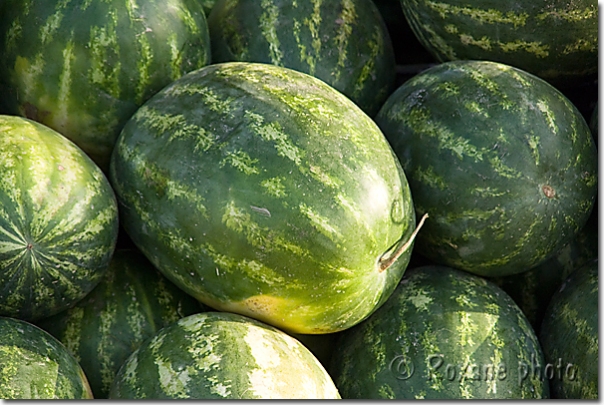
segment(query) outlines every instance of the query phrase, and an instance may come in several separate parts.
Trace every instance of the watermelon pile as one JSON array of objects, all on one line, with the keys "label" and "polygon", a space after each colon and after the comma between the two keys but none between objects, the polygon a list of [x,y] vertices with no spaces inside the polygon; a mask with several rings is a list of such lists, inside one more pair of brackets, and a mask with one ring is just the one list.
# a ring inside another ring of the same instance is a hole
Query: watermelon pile
[{"label": "watermelon pile", "polygon": [[590,1],[375,0],[0,0],[0,399],[598,399],[598,8]]}]

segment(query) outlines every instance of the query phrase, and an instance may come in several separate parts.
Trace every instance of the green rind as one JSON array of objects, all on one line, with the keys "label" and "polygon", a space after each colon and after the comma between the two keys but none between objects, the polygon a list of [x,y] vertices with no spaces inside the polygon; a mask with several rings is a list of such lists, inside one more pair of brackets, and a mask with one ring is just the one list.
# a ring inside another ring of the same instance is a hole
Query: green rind
[{"label": "green rind", "polygon": [[396,74],[394,51],[389,33],[378,9],[371,0],[342,0],[334,1],[312,0],[266,0],[260,1],[220,0],[215,5],[208,19],[212,49],[212,58],[215,63],[235,61],[268,63],[297,70],[319,78],[349,97],[371,116],[375,115],[383,103],[393,90]]},{"label": "green rind", "polygon": [[540,399],[549,397],[548,381],[537,370],[536,364],[544,365],[543,353],[536,335],[522,312],[510,297],[496,285],[481,277],[443,266],[424,266],[409,270],[389,300],[364,322],[341,333],[328,369],[343,399]]},{"label": "green rind", "polygon": [[72,140],[106,170],[113,145],[123,125],[142,103],[170,82],[188,72],[206,65],[211,61],[208,27],[201,4],[194,0],[129,0],[87,1],[55,0],[42,2],[33,0],[4,0],[4,11],[0,16],[0,81],[5,83],[5,104],[10,114],[20,115],[45,124]]},{"label": "green rind", "polygon": [[62,342],[78,360],[88,378],[94,397],[98,399],[107,398],[112,383],[119,368],[130,355],[147,339],[152,337],[162,328],[184,317],[208,309],[193,298],[180,290],[155,269],[141,253],[133,249],[116,250],[112,258],[108,271],[96,288],[74,306],[56,315],[37,322],[36,325],[47,331]]},{"label": "green rind", "polygon": [[155,266],[182,289],[215,309],[242,313],[299,334],[328,333],[344,330],[363,319],[386,300],[400,279],[409,260],[412,243],[387,271],[381,271],[379,260],[407,241],[415,228],[415,215],[406,178],[394,153],[374,122],[347,98],[318,79],[302,73],[272,65],[234,62],[212,65],[182,77],[156,95],[138,111],[124,128],[112,156],[110,176],[121,206],[124,229]]},{"label": "green rind", "polygon": [[89,293],[100,281],[108,266],[117,242],[118,228],[117,202],[109,182],[100,169],[72,142],[49,128],[28,119],[12,116],[0,116],[0,225],[0,315],[32,321],[53,315],[69,307]]},{"label": "green rind", "polygon": [[598,257],[598,233],[597,222],[594,218],[595,210],[586,225],[572,241],[556,252],[554,256],[543,263],[528,271],[510,276],[490,279],[509,294],[519,306],[527,317],[536,333],[539,334],[544,315],[551,298],[570,274]]},{"label": "green rind", "polygon": [[164,328],[132,354],[120,369],[110,392],[110,399],[340,399],[339,394],[328,373],[310,351],[294,338],[277,329],[247,317],[231,313],[207,312],[186,317]]},{"label": "green rind", "polygon": [[529,72],[549,81],[557,86],[570,86],[580,80],[589,77],[596,78],[598,70],[598,4],[591,0],[568,1],[562,0],[540,0],[532,1],[506,0],[490,2],[467,0],[463,1],[437,0],[400,0],[405,16],[420,42],[441,62],[453,60],[486,60],[508,64]]},{"label": "green rind", "polygon": [[59,341],[43,330],[25,321],[0,316],[0,398],[4,400],[17,399],[89,399],[93,398],[86,376],[77,361]]},{"label": "green rind", "polygon": [[598,365],[599,353],[599,331],[598,260],[594,260],[571,274],[552,298],[541,327],[540,338],[546,359],[550,363],[561,367],[554,370],[554,377],[550,383],[553,398],[564,399],[599,399],[599,369]]},{"label": "green rind", "polygon": [[502,276],[523,272],[545,261],[577,235],[586,222],[593,208],[597,192],[597,152],[587,124],[578,110],[563,94],[538,77],[506,65],[484,61],[452,61],[427,69],[406,82],[391,95],[376,117],[376,121],[390,142],[400,160],[409,182],[417,215],[430,214],[416,241],[415,251],[435,262],[486,276]]}]

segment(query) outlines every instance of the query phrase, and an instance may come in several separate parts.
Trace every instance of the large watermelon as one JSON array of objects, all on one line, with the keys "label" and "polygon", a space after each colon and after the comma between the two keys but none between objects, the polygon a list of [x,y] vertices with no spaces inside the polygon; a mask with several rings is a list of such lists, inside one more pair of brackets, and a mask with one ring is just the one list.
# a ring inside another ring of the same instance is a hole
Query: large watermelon
[{"label": "large watermelon", "polygon": [[543,376],[544,356],[537,337],[523,313],[509,296],[493,283],[479,276],[443,266],[425,266],[409,269],[390,299],[364,322],[341,333],[328,369],[343,399],[539,399],[549,397],[548,381]]},{"label": "large watermelon", "polygon": [[55,338],[43,330],[25,321],[7,317],[0,317],[0,399],[4,400],[15,399],[89,399],[93,398],[85,373],[71,353]]},{"label": "large watermelon", "polygon": [[36,325],[49,332],[63,343],[74,355],[79,362],[87,376],[95,398],[107,398],[111,384],[120,366],[145,340],[156,334],[159,330],[183,317],[208,309],[190,296],[182,292],[153,267],[141,253],[133,249],[122,249],[115,252],[106,275],[95,289],[73,307],[58,314],[37,322]]},{"label": "large watermelon", "polygon": [[564,399],[599,399],[599,369],[598,365],[599,355],[599,317],[598,260],[594,260],[573,272],[565,281],[553,297],[548,307],[541,327],[540,338],[549,368],[547,372],[549,378],[553,398]]},{"label": "large watermelon", "polygon": [[575,106],[559,91],[543,80],[531,74],[503,64],[486,61],[453,61],[440,64],[424,71],[407,81],[391,95],[376,117],[376,121],[394,149],[408,178],[418,216],[428,213],[430,218],[418,236],[414,250],[435,262],[486,276],[503,276],[526,271],[548,259],[577,235],[586,222],[593,208],[597,192],[597,151],[587,123]]},{"label": "large watermelon", "polygon": [[268,63],[289,68],[309,74],[319,78],[349,97],[371,116],[375,115],[383,103],[393,90],[396,75],[394,51],[388,31],[379,11],[372,0],[337,0],[327,1],[305,0],[218,0],[208,19],[212,49],[213,62],[243,61]]},{"label": "large watermelon", "polygon": [[178,286],[212,308],[246,314],[295,333],[329,333],[348,328],[370,314],[387,299],[402,276],[408,262],[415,233],[415,214],[406,178],[393,151],[375,123],[349,99],[320,80],[300,72],[268,64],[235,62],[211,65],[176,80],[147,102],[127,123],[112,154],[110,176],[120,204],[124,228],[150,261]]},{"label": "large watermelon", "polygon": [[0,315],[29,320],[35,320],[55,314],[69,307],[89,293],[100,281],[107,269],[117,241],[118,229],[117,201],[109,182],[102,172],[84,152],[67,139],[48,127],[25,118],[10,116],[0,116]]},{"label": "large watermelon", "polygon": [[587,78],[596,78],[598,71],[598,2],[591,0],[499,0],[495,1],[473,0],[400,0],[407,20],[422,44],[441,62],[452,60],[488,60],[508,64],[529,72],[549,81],[557,86],[569,87]]},{"label": "large watermelon", "polygon": [[132,354],[121,367],[113,383],[110,394],[110,399],[340,399],[339,393],[327,371],[308,349],[298,341],[280,330],[250,318],[231,313],[206,312],[185,317],[161,330]]},{"label": "large watermelon", "polygon": [[135,110],[149,97],[182,74],[206,65],[210,60],[210,45],[207,24],[202,6],[198,0],[44,0],[1,0],[0,13],[0,89],[4,86],[3,96],[8,113],[21,115],[45,124],[71,139],[96,161],[106,171],[113,145],[122,127]]}]

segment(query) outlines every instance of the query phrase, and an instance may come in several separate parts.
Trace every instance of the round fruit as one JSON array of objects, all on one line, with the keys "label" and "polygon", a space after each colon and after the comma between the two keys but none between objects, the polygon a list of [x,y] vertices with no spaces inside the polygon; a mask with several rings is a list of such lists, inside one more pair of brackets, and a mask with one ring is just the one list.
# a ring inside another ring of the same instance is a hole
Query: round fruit
[{"label": "round fruit", "polygon": [[383,103],[393,90],[396,74],[394,51],[389,33],[378,9],[372,0],[341,0],[324,2],[309,0],[298,0],[293,2],[289,0],[221,0],[216,2],[208,19],[212,49],[213,62],[261,62],[289,68],[317,77],[349,97],[371,116],[375,115]]},{"label": "round fruit", "polygon": [[547,398],[549,394],[548,383],[542,372],[537,370],[537,364],[543,369],[544,357],[537,337],[523,313],[509,296],[493,283],[479,276],[443,266],[425,266],[409,269],[389,300],[364,322],[341,333],[328,369],[343,399],[533,399]]},{"label": "round fruit", "polygon": [[123,125],[143,102],[170,82],[186,73],[209,63],[211,49],[207,24],[202,6],[197,0],[139,0],[135,1],[115,0],[96,1],[32,0],[3,0],[0,11],[0,85],[5,82],[5,104],[11,114],[23,116],[47,125],[70,139],[83,149],[103,170],[107,170],[109,158],[115,141]]},{"label": "round fruit", "polygon": [[12,116],[0,116],[0,225],[0,315],[32,321],[53,315],[71,306],[91,291],[100,281],[107,269],[117,242],[118,230],[117,202],[109,182],[102,172],[84,152],[63,136],[43,125],[24,118]]},{"label": "round fruit", "polygon": [[27,322],[7,317],[0,317],[0,396],[3,400],[14,399],[89,399],[93,398],[86,376],[77,361],[63,345],[55,338],[41,329]]},{"label": "round fruit", "polygon": [[420,216],[428,212],[430,218],[418,236],[414,250],[434,262],[486,276],[503,276],[527,271],[545,261],[573,239],[585,224],[592,211],[597,193],[598,158],[596,148],[588,126],[582,115],[562,93],[538,77],[507,65],[485,61],[454,61],[443,63],[423,71],[406,82],[390,96],[376,117],[376,121],[392,145],[409,180],[416,212]]},{"label": "round fruit", "polygon": [[131,250],[117,250],[111,261],[108,272],[96,288],[74,306],[58,314],[37,322],[37,325],[50,333],[62,342],[77,358],[87,376],[95,398],[107,398],[111,384],[120,366],[144,341],[156,334],[159,330],[183,317],[205,310],[195,299],[184,293],[157,271],[139,251]]},{"label": "round fruit", "polygon": [[212,308],[244,314],[292,332],[305,334],[338,332],[360,322],[388,298],[407,267],[414,237],[415,215],[406,178],[393,151],[375,123],[350,100],[320,80],[300,72],[268,64],[233,62],[211,65],[176,80],[139,109],[122,131],[112,157],[110,174],[122,211],[124,228],[150,261],[179,287]]},{"label": "round fruit", "polygon": [[477,0],[400,0],[406,17],[420,42],[441,62],[453,60],[487,60],[507,64],[532,73],[558,86],[569,86],[589,77],[596,78],[598,71],[598,4],[591,0],[538,0],[530,1],[508,0],[489,1]]},{"label": "round fruit", "polygon": [[185,317],[161,330],[151,339],[147,341],[127,359],[117,374],[110,393],[111,399],[336,399],[341,398],[331,378],[324,368],[308,349],[297,340],[283,332],[253,319],[231,313],[206,312]]},{"label": "round fruit", "polygon": [[599,354],[598,301],[598,261],[594,260],[588,264],[574,271],[565,281],[553,297],[547,310],[541,327],[540,338],[547,363],[552,365],[552,377],[550,384],[553,398],[564,399],[598,399],[599,395],[598,388],[599,373],[598,362]]}]

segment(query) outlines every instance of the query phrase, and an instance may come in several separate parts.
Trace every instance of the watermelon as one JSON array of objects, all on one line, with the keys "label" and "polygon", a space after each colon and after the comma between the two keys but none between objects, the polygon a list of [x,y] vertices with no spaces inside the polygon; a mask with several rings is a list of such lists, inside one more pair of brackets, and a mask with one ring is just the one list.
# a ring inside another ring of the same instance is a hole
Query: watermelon
[{"label": "watermelon", "polygon": [[314,0],[267,0],[257,1],[235,0],[217,0],[208,19],[213,62],[261,62],[289,68],[309,74],[324,81],[350,98],[371,116],[375,115],[385,100],[394,89],[396,74],[394,51],[388,30],[375,4],[370,0],[337,0],[327,2]]},{"label": "watermelon", "polygon": [[110,177],[120,204],[123,227],[136,245],[158,269],[183,290],[214,309],[244,314],[294,333],[309,334],[338,332],[360,322],[388,298],[405,271],[417,232],[413,204],[406,177],[395,154],[374,121],[346,97],[322,81],[307,74],[269,64],[239,62],[212,64],[182,77],[159,92],[135,113],[118,138],[111,160]]},{"label": "watermelon", "polygon": [[219,312],[206,312],[185,317],[161,330],[132,354],[121,367],[113,383],[110,394],[112,399],[340,399],[339,393],[327,371],[308,349],[297,340],[280,330],[258,321],[238,314]]},{"label": "watermelon", "polygon": [[598,259],[591,262],[576,270],[565,280],[551,300],[544,318],[539,336],[549,368],[547,371],[553,398],[564,399],[598,399],[599,366],[598,368],[599,349],[598,306],[599,302],[598,291]]},{"label": "watermelon", "polygon": [[211,12],[211,11],[217,0],[200,0],[201,4],[202,4],[203,8],[206,18],[208,17]]},{"label": "watermelon", "polygon": [[343,399],[540,399],[549,397],[548,382],[538,368],[544,364],[544,356],[536,334],[520,309],[508,295],[493,283],[481,277],[449,267],[433,265],[409,269],[390,299],[365,321],[341,333],[328,369]]},{"label": "watermelon", "polygon": [[90,292],[99,282],[107,270],[117,242],[118,228],[117,201],[109,182],[103,173],[85,153],[69,140],[50,128],[25,118],[13,116],[0,116],[0,214],[0,315],[32,321],[53,315],[71,306]]},{"label": "watermelon", "polygon": [[571,87],[584,80],[597,78],[598,68],[598,3],[592,0],[537,0],[533,1],[511,0],[488,1],[478,0],[400,0],[405,15],[417,38],[436,59],[442,62],[454,60],[486,60],[508,64],[536,75],[559,87]]},{"label": "watermelon", "polygon": [[92,399],[93,396],[85,374],[76,360],[61,342],[43,330],[28,322],[13,318],[0,316],[0,398],[4,400],[15,399]]},{"label": "watermelon", "polygon": [[562,93],[542,79],[514,67],[490,61],[452,61],[443,63],[423,71],[406,82],[391,95],[376,117],[376,121],[396,153],[408,178],[417,215],[429,214],[430,218],[418,236],[414,250],[434,262],[485,276],[504,276],[524,272],[544,262],[573,239],[583,227],[592,211],[597,193],[597,151],[587,123],[579,111]]},{"label": "watermelon", "polygon": [[37,322],[36,325],[47,331],[62,342],[78,360],[87,376],[95,398],[107,398],[111,384],[119,368],[129,355],[140,346],[142,342],[156,334],[159,330],[183,317],[209,309],[190,296],[185,294],[156,270],[140,252],[134,249],[122,249],[116,251],[111,261],[109,270],[96,288],[74,306],[60,313]]},{"label": "watermelon", "polygon": [[490,279],[510,295],[526,315],[536,333],[539,333],[544,314],[553,295],[572,272],[598,257],[598,228],[594,210],[586,225],[572,241],[556,252],[554,256],[539,265],[528,271],[504,277],[497,277]]},{"label": "watermelon", "polygon": [[70,1],[66,0],[3,0],[0,10],[0,89],[4,81],[6,111],[11,114],[23,116],[47,125],[72,140],[86,152],[103,170],[107,170],[112,147],[123,125],[143,102],[166,85],[183,74],[206,65],[212,60],[207,22],[201,4],[195,0],[139,0],[135,1],[113,0]]}]

